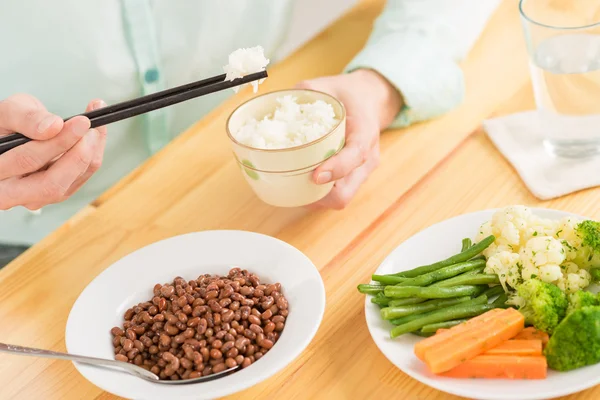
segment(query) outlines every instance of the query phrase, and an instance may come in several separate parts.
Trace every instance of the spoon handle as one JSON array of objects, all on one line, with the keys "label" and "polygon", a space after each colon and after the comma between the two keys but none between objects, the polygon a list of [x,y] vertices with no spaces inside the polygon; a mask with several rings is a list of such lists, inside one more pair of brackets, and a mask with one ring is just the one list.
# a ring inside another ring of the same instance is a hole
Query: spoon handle
[{"label": "spoon handle", "polygon": [[153,373],[133,364],[113,360],[97,358],[64,353],[47,350],[26,347],[15,345],[0,343],[0,353],[6,353],[29,356],[76,361],[78,362],[100,366],[118,368],[147,380],[158,381],[159,378]]}]

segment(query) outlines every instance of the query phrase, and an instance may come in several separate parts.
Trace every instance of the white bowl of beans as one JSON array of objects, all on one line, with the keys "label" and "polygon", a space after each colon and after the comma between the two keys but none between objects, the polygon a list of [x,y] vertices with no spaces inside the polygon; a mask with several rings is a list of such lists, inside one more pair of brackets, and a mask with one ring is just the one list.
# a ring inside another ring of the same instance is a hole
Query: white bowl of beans
[{"label": "white bowl of beans", "polygon": [[125,257],[108,268],[90,283],[75,302],[67,321],[66,344],[69,353],[129,362],[154,372],[162,380],[185,380],[215,374],[227,369],[238,368],[235,372],[210,381],[183,385],[167,385],[149,382],[122,372],[74,363],[81,374],[96,386],[121,397],[137,399],[169,399],[173,398],[213,399],[244,390],[270,377],[290,363],[309,345],[321,322],[325,306],[324,285],[317,269],[308,258],[292,246],[268,236],[242,231],[206,231],[178,236],[152,244]]}]

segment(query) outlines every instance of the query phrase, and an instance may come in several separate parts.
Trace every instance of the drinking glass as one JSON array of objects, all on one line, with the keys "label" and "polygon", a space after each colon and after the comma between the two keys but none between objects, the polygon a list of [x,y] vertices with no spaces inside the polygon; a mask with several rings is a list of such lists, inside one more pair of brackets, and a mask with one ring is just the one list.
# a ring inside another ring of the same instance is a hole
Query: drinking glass
[{"label": "drinking glass", "polygon": [[600,0],[520,0],[519,6],[529,54],[530,68],[540,130],[544,144],[548,151],[555,156],[574,158],[593,156],[600,154]]}]

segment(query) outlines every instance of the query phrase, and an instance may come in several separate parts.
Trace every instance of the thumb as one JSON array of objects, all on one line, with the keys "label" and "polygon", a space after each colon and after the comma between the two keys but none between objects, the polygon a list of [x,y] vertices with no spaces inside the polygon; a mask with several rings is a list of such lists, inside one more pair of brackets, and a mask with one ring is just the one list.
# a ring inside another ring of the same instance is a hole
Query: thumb
[{"label": "thumb", "polygon": [[59,117],[47,111],[41,102],[34,97],[26,94],[17,94],[0,101],[0,135],[16,132],[20,133],[30,138],[40,140],[45,140],[53,137],[59,133],[63,126],[63,120]]}]

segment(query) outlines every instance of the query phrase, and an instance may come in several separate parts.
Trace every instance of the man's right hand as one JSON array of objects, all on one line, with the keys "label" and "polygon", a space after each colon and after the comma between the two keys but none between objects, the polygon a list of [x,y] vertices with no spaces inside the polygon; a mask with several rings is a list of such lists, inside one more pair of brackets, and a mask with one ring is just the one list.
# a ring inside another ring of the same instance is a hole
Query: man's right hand
[{"label": "man's right hand", "polygon": [[[101,165],[106,141],[106,127],[90,129],[90,120],[82,116],[75,117],[65,122],[59,117],[48,112],[40,101],[28,94],[16,94],[0,102],[0,137],[16,131],[34,140],[0,155],[0,210],[5,210],[20,205],[32,210],[36,210],[46,205],[64,201],[84,184]],[[86,112],[106,106],[102,100],[94,100],[88,105]]]}]

